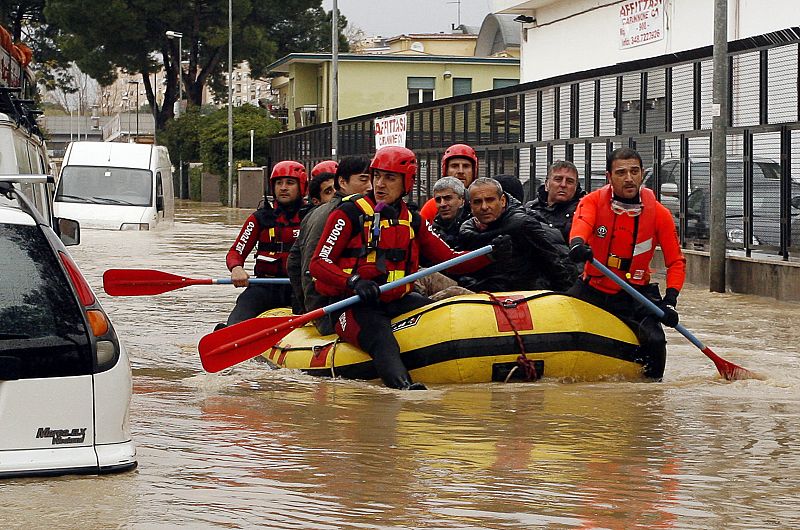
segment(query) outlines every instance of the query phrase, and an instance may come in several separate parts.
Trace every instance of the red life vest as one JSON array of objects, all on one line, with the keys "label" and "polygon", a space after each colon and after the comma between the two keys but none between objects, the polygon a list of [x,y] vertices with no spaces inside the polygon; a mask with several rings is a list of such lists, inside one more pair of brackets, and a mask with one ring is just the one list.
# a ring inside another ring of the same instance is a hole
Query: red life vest
[{"label": "red life vest", "polygon": [[261,228],[256,249],[254,273],[257,277],[270,276],[287,277],[287,265],[288,253],[299,233],[302,208],[289,217],[283,209],[276,209],[271,211],[264,209],[258,209],[255,214]]},{"label": "red life vest", "polygon": [[[373,280],[380,284],[394,281],[418,270],[419,264],[419,248],[413,241],[422,220],[413,214],[402,201],[400,211],[397,219],[380,219],[380,229],[377,235],[373,229],[376,216],[374,208],[375,204],[370,197],[359,195],[351,195],[342,201],[351,201],[360,211],[358,218],[350,218],[352,224],[363,227],[358,234],[351,238],[344,251],[335,264],[348,274],[357,273],[363,278]],[[398,299],[412,290],[413,284],[408,284],[381,294],[381,301],[386,302]]]},{"label": "red life vest", "polygon": [[[595,228],[587,243],[591,246],[595,258],[628,283],[639,285],[647,285],[650,281],[650,263],[655,252],[656,212],[657,201],[652,191],[647,188],[640,189],[640,196],[643,206],[640,215],[633,217],[623,214],[616,214],[611,210],[612,190],[610,184],[597,191]],[[584,271],[584,279],[588,279],[589,284],[600,291],[614,294],[621,288],[587,261]]]}]

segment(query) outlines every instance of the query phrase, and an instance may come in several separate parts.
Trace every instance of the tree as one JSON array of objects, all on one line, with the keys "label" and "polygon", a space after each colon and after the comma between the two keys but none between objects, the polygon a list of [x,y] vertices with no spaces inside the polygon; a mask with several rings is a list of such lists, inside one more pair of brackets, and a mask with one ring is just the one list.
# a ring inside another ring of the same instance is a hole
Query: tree
[{"label": "tree", "polygon": [[[270,117],[267,110],[253,105],[244,105],[233,109],[233,160],[249,159],[250,145],[250,130],[254,130],[254,161],[256,165],[263,166],[267,165],[268,147],[268,139],[280,131],[281,126],[279,121]],[[227,144],[228,140],[227,125],[227,109],[219,109],[207,117],[200,130],[199,137],[199,145],[200,157],[206,167],[210,171],[225,175],[227,166]]]},{"label": "tree", "polygon": [[[178,74],[182,75],[186,96],[190,106],[201,106],[203,90],[212,77],[220,77],[227,68],[228,20],[228,0],[179,0],[172,2],[157,0],[48,0],[44,13],[49,23],[60,28],[66,34],[58,41],[67,56],[74,59],[80,68],[106,86],[114,81],[119,69],[142,74],[147,100],[154,113],[157,128],[161,130],[173,116],[173,104],[178,98]],[[261,76],[269,64],[282,55],[294,51],[318,51],[312,47],[320,44],[316,37],[327,22],[330,29],[330,17],[320,17],[322,0],[231,0],[233,8],[233,58],[235,65],[248,60],[253,77]],[[148,75],[160,69],[162,64],[167,74],[166,90],[162,107],[157,106],[154,89]],[[182,33],[182,49],[188,60],[188,67],[180,68],[177,39],[168,39],[165,34],[169,30]]]}]

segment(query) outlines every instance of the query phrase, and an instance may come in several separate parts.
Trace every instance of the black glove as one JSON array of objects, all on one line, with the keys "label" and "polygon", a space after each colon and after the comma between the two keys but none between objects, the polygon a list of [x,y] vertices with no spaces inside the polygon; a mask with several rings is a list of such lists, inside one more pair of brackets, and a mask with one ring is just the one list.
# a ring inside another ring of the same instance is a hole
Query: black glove
[{"label": "black glove", "polygon": [[477,291],[476,287],[478,283],[478,281],[476,278],[468,276],[462,276],[458,278],[458,285],[466,289],[473,291]]},{"label": "black glove", "polygon": [[512,239],[510,235],[506,234],[502,234],[495,237],[491,242],[493,249],[489,256],[496,262],[507,262],[512,258],[513,248]]},{"label": "black glove", "polygon": [[371,280],[362,279],[358,274],[353,274],[347,281],[347,287],[353,290],[355,294],[359,296],[364,303],[372,305],[376,305],[379,300],[381,294],[379,285],[375,282]]},{"label": "black glove", "polygon": [[574,262],[581,263],[593,260],[593,253],[591,247],[585,243],[582,238],[576,237],[570,241],[569,257]]},{"label": "black glove", "polygon": [[670,327],[675,327],[679,322],[679,316],[675,309],[677,302],[678,290],[673,288],[667,288],[663,299],[657,304],[664,314],[660,319],[662,323]]}]

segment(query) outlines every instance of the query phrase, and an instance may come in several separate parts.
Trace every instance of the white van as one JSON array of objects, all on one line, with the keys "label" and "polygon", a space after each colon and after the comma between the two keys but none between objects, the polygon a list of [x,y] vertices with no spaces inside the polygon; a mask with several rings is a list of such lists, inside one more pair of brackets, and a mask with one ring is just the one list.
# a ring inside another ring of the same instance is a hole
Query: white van
[{"label": "white van", "polygon": [[172,180],[172,167],[166,147],[146,144],[83,141],[70,143],[65,154],[58,182],[54,205],[56,217],[63,217],[79,221],[82,228],[90,228],[116,230],[150,230],[171,225],[174,219],[174,196]]}]

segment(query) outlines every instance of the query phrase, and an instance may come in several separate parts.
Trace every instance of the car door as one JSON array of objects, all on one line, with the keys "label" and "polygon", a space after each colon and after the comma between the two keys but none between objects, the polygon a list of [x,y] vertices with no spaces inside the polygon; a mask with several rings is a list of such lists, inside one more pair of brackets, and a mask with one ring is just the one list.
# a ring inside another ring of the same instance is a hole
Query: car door
[{"label": "car door", "polygon": [[0,475],[22,471],[44,471],[78,469],[97,465],[93,444],[94,440],[92,371],[93,367],[92,345],[85,320],[74,291],[57,255],[40,226],[19,209],[11,216],[7,207],[5,212],[0,211],[0,270],[4,271],[0,289]]}]

